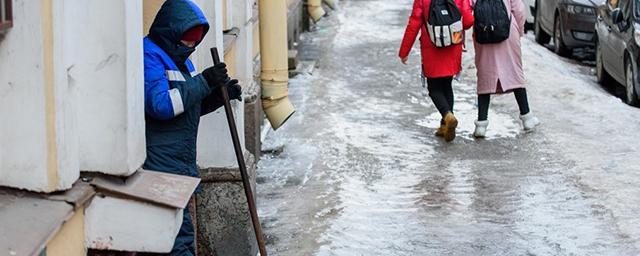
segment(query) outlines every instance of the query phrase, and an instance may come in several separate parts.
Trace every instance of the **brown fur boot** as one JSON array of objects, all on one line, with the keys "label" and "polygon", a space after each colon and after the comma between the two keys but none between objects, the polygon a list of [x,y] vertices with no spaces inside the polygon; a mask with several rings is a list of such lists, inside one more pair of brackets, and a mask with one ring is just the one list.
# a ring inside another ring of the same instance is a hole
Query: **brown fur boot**
[{"label": "brown fur boot", "polygon": [[444,137],[447,142],[450,142],[454,140],[456,136],[456,129],[458,125],[458,121],[457,120],[452,112],[447,113],[447,114],[444,119],[445,123],[444,128],[445,126],[445,130]]}]

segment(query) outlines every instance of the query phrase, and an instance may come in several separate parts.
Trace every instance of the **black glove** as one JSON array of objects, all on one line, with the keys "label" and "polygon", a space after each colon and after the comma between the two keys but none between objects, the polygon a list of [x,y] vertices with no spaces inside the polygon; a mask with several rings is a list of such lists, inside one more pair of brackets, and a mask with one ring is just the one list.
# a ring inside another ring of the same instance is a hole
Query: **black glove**
[{"label": "black glove", "polygon": [[229,97],[230,100],[237,100],[242,101],[242,87],[239,85],[239,81],[236,79],[234,79],[229,81],[225,84]]},{"label": "black glove", "polygon": [[227,69],[225,63],[220,63],[215,65],[204,70],[202,74],[211,89],[214,90],[219,87],[224,85],[230,80]]}]

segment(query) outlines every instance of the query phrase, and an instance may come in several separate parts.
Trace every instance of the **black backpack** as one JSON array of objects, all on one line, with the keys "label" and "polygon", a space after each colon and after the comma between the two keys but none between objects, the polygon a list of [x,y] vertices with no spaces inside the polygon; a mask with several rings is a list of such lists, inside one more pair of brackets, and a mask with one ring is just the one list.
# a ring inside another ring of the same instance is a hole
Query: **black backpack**
[{"label": "black backpack", "polygon": [[455,3],[451,0],[432,0],[430,6],[428,22],[425,22],[427,30],[430,36],[431,42],[437,47],[445,47],[462,43],[463,39],[463,30],[462,17],[460,11]]},{"label": "black backpack", "polygon": [[478,0],[475,5],[474,10],[474,19],[475,17],[474,32],[476,41],[480,44],[493,44],[502,42],[508,39],[510,35],[511,22],[511,18],[503,1],[501,0]]}]

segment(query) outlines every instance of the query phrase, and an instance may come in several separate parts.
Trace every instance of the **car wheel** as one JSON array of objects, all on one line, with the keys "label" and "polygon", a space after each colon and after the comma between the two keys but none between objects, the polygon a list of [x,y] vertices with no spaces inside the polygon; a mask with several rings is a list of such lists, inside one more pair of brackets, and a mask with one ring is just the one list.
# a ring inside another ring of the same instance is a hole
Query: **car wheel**
[{"label": "car wheel", "polygon": [[553,36],[555,48],[555,53],[561,56],[566,57],[570,56],[571,52],[572,51],[565,46],[562,36],[562,26],[559,15],[556,15],[554,23],[554,31]]},{"label": "car wheel", "polygon": [[542,28],[540,22],[541,19],[540,8],[539,4],[536,4],[536,11],[534,24],[535,36],[535,41],[540,44],[543,45],[548,44],[550,41],[550,35],[545,32]]},{"label": "car wheel", "polygon": [[525,25],[524,30],[525,28],[525,33],[529,31],[533,31],[534,29],[534,24],[536,23],[532,23],[526,22]]},{"label": "car wheel", "polygon": [[600,39],[596,37],[595,43],[596,43],[596,74],[597,82],[602,85],[607,85],[610,81],[610,77],[605,68],[604,65],[603,53],[601,44],[599,40]]},{"label": "car wheel", "polygon": [[631,61],[627,59],[626,64],[626,103],[633,106],[638,105],[638,99],[637,94],[635,89],[636,87],[636,82],[637,80],[635,75],[636,73],[633,68]]}]

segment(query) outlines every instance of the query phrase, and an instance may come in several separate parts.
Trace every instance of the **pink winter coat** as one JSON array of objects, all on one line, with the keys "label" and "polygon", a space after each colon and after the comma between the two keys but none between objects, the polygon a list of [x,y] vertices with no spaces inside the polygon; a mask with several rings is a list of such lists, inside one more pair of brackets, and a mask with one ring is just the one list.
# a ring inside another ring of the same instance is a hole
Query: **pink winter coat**
[{"label": "pink winter coat", "polygon": [[[507,10],[511,12],[512,18],[510,36],[507,40],[497,44],[479,44],[474,41],[475,53],[475,62],[477,69],[477,94],[492,94],[508,92],[514,89],[525,87],[525,79],[523,70],[521,46],[521,38],[524,34],[524,28],[526,19],[524,5],[522,0],[503,0]],[[470,0],[471,6],[475,6],[476,0]]]}]

